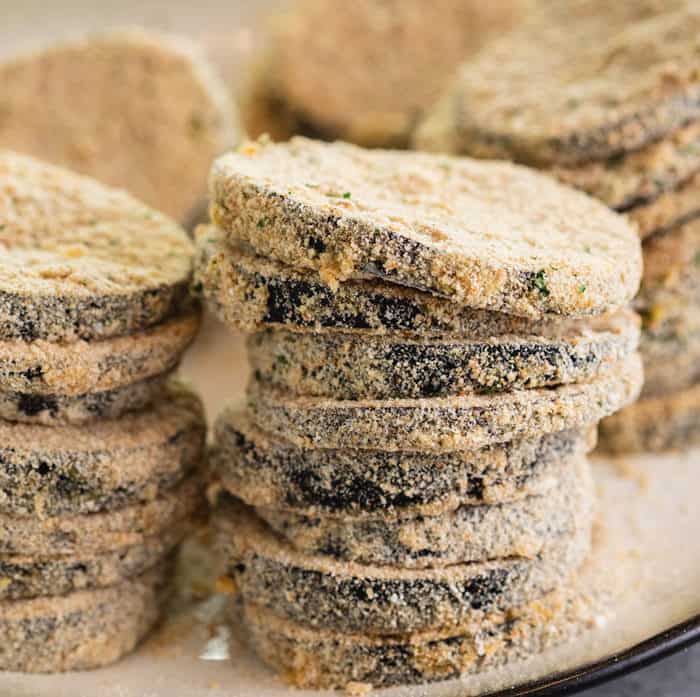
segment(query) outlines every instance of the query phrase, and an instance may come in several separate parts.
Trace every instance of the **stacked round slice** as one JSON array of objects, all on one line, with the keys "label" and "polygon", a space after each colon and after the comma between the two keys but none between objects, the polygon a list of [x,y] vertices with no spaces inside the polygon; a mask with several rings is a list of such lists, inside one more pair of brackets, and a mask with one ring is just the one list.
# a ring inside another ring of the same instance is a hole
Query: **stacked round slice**
[{"label": "stacked round slice", "polygon": [[386,685],[436,680],[523,658],[582,630],[594,609],[575,575],[590,552],[594,501],[588,452],[596,422],[635,399],[641,384],[637,317],[625,307],[638,288],[641,260],[638,238],[624,220],[596,201],[521,167],[294,139],[289,144],[251,143],[217,161],[211,178],[214,225],[198,230],[197,286],[226,322],[248,331],[252,374],[246,408],[231,406],[217,418],[213,459],[223,490],[215,516],[222,559],[241,597],[235,608],[257,653],[296,684],[323,688],[357,682]]},{"label": "stacked round slice", "polygon": [[666,2],[610,3],[599,0],[579,0],[565,5],[543,4],[519,28],[495,42],[461,68],[457,82],[420,127],[415,138],[418,147],[461,154],[512,159],[544,169],[566,183],[587,192],[632,220],[643,240],[646,272],[636,306],[645,319],[641,347],[647,377],[641,401],[603,425],[601,444],[610,451],[657,450],[700,443],[700,429],[694,426],[699,408],[697,359],[700,349],[693,322],[700,309],[696,283],[700,246],[696,221],[700,219],[700,70],[697,35],[700,30],[700,9],[685,0]]},{"label": "stacked round slice", "polygon": [[134,647],[159,618],[175,551],[203,505],[202,457],[206,429],[200,400],[172,378],[182,354],[194,338],[199,324],[197,308],[187,298],[193,251],[185,232],[171,221],[123,194],[61,169],[5,151],[0,153],[0,636],[0,670],[43,672],[93,668],[116,660]]}]

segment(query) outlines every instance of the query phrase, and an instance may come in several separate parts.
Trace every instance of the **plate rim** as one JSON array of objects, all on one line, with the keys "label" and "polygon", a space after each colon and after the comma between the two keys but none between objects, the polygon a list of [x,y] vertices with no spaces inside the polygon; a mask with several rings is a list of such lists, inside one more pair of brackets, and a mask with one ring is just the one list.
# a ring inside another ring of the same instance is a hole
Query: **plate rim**
[{"label": "plate rim", "polygon": [[700,641],[700,612],[688,619],[678,623],[630,647],[578,667],[492,692],[486,693],[481,697],[556,697],[578,693],[582,691],[613,680],[655,663]]}]

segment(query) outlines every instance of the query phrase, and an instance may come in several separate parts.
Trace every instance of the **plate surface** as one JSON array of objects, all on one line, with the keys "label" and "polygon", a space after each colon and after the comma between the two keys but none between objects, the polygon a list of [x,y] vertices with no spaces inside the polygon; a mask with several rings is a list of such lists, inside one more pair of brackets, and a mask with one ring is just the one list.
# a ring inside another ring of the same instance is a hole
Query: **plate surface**
[{"label": "plate surface", "polygon": [[[592,578],[615,589],[618,597],[612,614],[574,641],[524,663],[459,680],[416,687],[387,689],[380,694],[390,697],[470,697],[487,694],[511,697],[567,695],[640,667],[700,639],[700,544],[700,508],[695,504],[700,485],[700,452],[593,461],[599,496]],[[135,654],[116,666],[89,673],[55,676],[0,675],[0,694],[15,697],[235,697],[307,697],[326,693],[289,690],[248,651],[238,636],[228,634],[219,618],[223,597],[215,597],[194,603],[170,618],[160,632]],[[228,397],[241,398],[247,372],[241,340],[210,320],[183,368],[186,375],[205,393],[209,414],[213,416]],[[222,647],[229,650],[229,660],[204,660],[201,655],[220,656]],[[200,575],[208,565],[197,556],[192,564]]]}]

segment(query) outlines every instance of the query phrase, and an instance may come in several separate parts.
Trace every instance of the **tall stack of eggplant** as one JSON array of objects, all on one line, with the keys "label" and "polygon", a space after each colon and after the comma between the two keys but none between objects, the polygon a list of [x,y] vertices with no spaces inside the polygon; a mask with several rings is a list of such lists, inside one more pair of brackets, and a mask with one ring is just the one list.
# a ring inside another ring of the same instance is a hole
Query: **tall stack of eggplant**
[{"label": "tall stack of eggplant", "polygon": [[217,418],[213,459],[223,490],[214,516],[222,562],[238,593],[234,609],[259,655],[297,685],[320,687],[360,682],[378,686],[443,679],[524,658],[579,632],[596,612],[576,574],[590,552],[594,497],[587,455],[597,422],[636,398],[641,384],[638,323],[626,306],[637,290],[641,269],[640,241],[625,221],[598,202],[519,166],[421,154],[363,150],[354,146],[295,139],[283,145],[252,141],[217,161],[210,176],[213,225],[199,229],[196,282],[205,299],[231,326],[248,330],[252,373],[246,405],[232,405]]}]

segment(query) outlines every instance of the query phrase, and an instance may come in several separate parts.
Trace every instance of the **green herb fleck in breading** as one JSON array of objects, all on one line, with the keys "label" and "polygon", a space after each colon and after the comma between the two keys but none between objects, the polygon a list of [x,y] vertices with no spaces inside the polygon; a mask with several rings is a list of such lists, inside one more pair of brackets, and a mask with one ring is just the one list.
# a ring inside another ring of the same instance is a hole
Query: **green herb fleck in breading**
[{"label": "green herb fleck in breading", "polygon": [[546,273],[544,269],[541,269],[535,274],[533,282],[533,286],[537,289],[542,296],[546,297],[550,295],[550,292],[546,280]]}]

